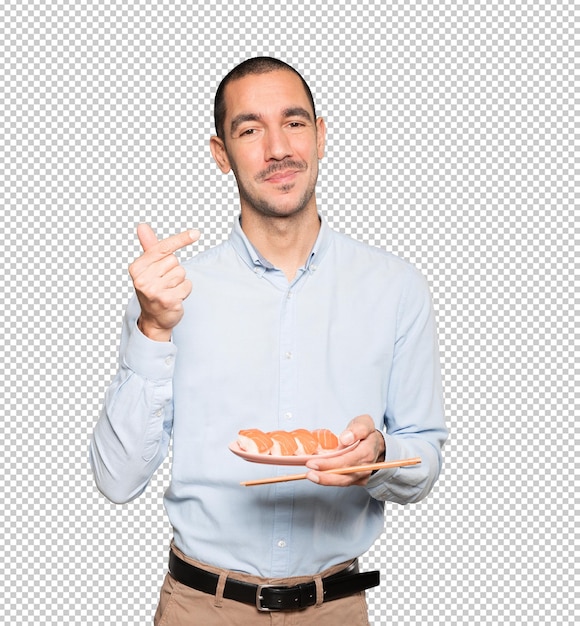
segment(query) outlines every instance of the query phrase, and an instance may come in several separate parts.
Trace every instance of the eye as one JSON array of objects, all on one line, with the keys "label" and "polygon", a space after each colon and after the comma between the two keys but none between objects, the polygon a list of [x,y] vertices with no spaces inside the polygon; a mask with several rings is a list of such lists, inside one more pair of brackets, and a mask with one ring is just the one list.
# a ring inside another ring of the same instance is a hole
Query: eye
[{"label": "eye", "polygon": [[295,121],[291,122],[290,121],[289,126],[292,128],[301,128],[305,126],[305,124],[301,122]]},{"label": "eye", "polygon": [[251,128],[245,130],[240,133],[240,136],[250,136],[254,134],[255,133],[255,129]]}]

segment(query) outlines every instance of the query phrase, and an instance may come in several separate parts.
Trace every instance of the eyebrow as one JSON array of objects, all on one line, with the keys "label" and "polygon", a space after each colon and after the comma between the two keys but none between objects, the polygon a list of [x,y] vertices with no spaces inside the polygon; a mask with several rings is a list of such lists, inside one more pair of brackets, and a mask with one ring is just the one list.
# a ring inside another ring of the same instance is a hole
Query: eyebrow
[{"label": "eyebrow", "polygon": [[238,115],[232,120],[230,128],[230,132],[233,134],[241,124],[251,121],[260,121],[261,116],[257,114],[247,113],[243,113]]},{"label": "eyebrow", "polygon": [[312,122],[312,117],[308,111],[302,107],[292,107],[288,108],[283,111],[283,117],[287,118],[292,117],[300,117]]},{"label": "eyebrow", "polygon": [[[250,113],[241,113],[232,120],[230,127],[230,132],[233,134],[241,124],[246,122],[259,121],[263,118],[260,114]],[[300,117],[308,121],[312,122],[312,116],[307,110],[302,107],[297,106],[295,107],[290,107],[283,110],[282,115],[283,118]]]}]

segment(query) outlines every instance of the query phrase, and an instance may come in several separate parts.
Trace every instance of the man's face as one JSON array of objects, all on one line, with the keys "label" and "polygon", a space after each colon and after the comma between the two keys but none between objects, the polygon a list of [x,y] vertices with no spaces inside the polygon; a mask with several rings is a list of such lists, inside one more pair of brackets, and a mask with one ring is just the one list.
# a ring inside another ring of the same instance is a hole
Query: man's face
[{"label": "man's face", "polygon": [[318,160],[324,155],[325,127],[322,119],[315,120],[310,101],[298,76],[286,69],[262,74],[250,75],[232,82],[226,87],[225,95],[226,111],[223,140],[213,137],[211,145],[214,158],[223,172],[233,170],[239,189],[242,211],[253,211],[267,217],[288,217],[307,209],[316,210],[314,191],[318,174]]}]

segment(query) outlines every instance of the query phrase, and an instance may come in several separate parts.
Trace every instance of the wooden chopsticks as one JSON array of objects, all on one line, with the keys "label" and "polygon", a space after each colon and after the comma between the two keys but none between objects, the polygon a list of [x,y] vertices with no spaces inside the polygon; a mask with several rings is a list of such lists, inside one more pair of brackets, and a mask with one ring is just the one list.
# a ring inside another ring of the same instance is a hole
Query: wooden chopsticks
[{"label": "wooden chopsticks", "polygon": [[[345,474],[361,472],[365,472],[419,464],[421,460],[420,456],[407,459],[403,459],[378,463],[325,470],[320,473],[339,474]],[[306,479],[307,475],[305,472],[304,474],[297,474],[261,479],[247,481],[239,483],[243,486],[252,486],[276,483],[292,481]]]}]

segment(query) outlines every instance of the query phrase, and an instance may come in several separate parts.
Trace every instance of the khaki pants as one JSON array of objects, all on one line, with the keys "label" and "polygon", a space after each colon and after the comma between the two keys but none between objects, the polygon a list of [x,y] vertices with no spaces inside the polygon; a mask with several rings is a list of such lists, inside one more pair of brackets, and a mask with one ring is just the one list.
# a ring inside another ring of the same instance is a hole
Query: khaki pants
[{"label": "khaki pants", "polygon": [[[216,595],[211,595],[190,588],[176,581],[168,573],[161,589],[159,603],[154,620],[154,626],[327,626],[369,626],[367,605],[364,591],[351,596],[319,604],[302,610],[273,612],[259,612],[256,607],[222,597],[223,589],[228,571],[205,565],[183,555],[179,550],[172,546],[177,556],[189,563],[220,575]],[[230,577],[255,584],[272,582],[265,579],[236,572]],[[314,577],[295,577],[284,579],[276,579],[276,584],[289,586],[310,581]],[[347,565],[342,563],[323,572],[314,580],[337,573]]]}]

